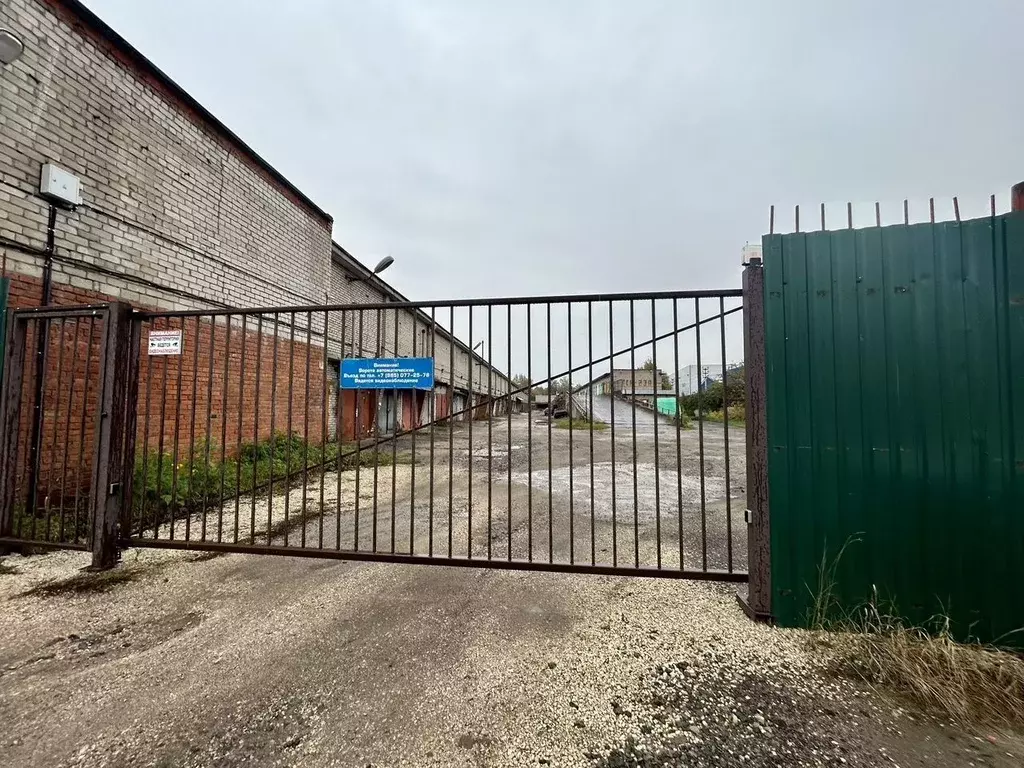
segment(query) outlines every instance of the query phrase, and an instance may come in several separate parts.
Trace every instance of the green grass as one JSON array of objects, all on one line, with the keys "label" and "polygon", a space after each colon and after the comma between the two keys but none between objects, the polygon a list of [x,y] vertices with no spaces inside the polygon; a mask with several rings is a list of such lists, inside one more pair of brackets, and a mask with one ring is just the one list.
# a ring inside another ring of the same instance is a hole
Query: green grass
[{"label": "green grass", "polygon": [[[729,407],[728,413],[730,426],[745,426],[745,406],[741,405],[734,405]],[[725,419],[725,414],[721,409],[702,413],[702,419],[707,422],[720,423],[724,423]]]},{"label": "green grass", "polygon": [[[263,441],[244,444],[236,456],[226,456],[221,462],[219,446],[203,441],[197,442],[191,449],[179,444],[176,466],[172,452],[149,451],[136,457],[133,481],[133,530],[137,532],[141,519],[148,526],[175,518],[195,514],[238,495],[266,492],[272,476],[276,494],[302,480],[304,466],[311,475],[337,469],[340,455],[343,470],[357,467],[390,466],[392,462],[392,444],[381,444],[376,453],[368,447],[357,453],[355,443],[307,443],[298,436],[280,433]],[[81,543],[89,540],[88,493],[83,491],[79,494],[77,518],[74,512],[75,498],[66,498],[63,513],[63,536],[61,530],[61,516],[55,503],[51,503],[49,524],[45,508],[37,510],[34,519],[20,507],[14,510],[14,533],[20,538],[43,542]],[[399,452],[393,457],[396,464],[412,463],[409,453]]]},{"label": "green grass", "polygon": [[669,414],[662,412],[658,412],[662,417],[667,419],[674,424],[678,422],[679,426],[685,429],[692,427],[692,420],[689,415],[682,411],[677,411],[677,414]]},{"label": "green grass", "polygon": [[[389,466],[393,463],[391,445],[381,445],[375,454],[372,448],[355,453],[355,444],[329,443],[325,445],[304,442],[299,436],[281,433],[262,442],[244,444],[236,457],[227,457],[221,462],[219,448],[204,441],[196,444],[190,449],[179,447],[177,465],[172,454],[153,451],[136,458],[133,488],[133,515],[136,526],[143,519],[147,525],[196,513],[239,495],[266,492],[272,478],[276,494],[301,480],[305,471],[314,474],[337,469],[340,455],[342,470],[356,467]],[[404,452],[395,455],[395,464],[410,463],[410,457]]]},{"label": "green grass", "polygon": [[571,424],[572,430],[583,430],[587,431],[591,429],[595,431],[601,431],[608,428],[607,424],[601,421],[592,421],[577,418],[575,419],[563,418],[555,421],[554,426],[558,428],[569,429]]},{"label": "green grass", "polygon": [[[41,542],[66,543],[87,542],[89,535],[88,493],[83,493],[79,497],[77,519],[75,513],[75,502],[74,497],[67,499],[62,512],[58,504],[51,504],[49,523],[45,509],[37,509],[35,518],[25,512],[23,504],[14,509],[13,533],[18,538]],[[63,513],[63,534],[61,521]]]},{"label": "green grass", "polygon": [[923,626],[916,626],[899,614],[895,607],[881,608],[875,588],[868,603],[848,610],[837,595],[837,571],[847,548],[862,541],[859,533],[849,537],[830,561],[826,547],[818,567],[818,580],[815,587],[807,586],[813,600],[807,623],[814,630],[812,647],[826,650],[831,671],[900,697],[917,709],[944,721],[951,721],[965,727],[990,727],[1018,729],[1024,726],[1024,655],[986,644],[957,641],[950,632],[950,620],[940,612]]}]

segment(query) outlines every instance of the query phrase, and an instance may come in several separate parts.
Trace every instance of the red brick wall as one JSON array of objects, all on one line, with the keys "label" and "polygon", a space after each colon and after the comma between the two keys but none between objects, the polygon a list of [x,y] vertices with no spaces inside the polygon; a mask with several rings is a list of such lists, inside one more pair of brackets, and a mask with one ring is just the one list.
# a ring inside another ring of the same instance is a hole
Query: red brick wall
[{"label": "red brick wall", "polygon": [[[265,318],[262,335],[256,329],[256,318],[248,317],[244,333],[237,316],[229,329],[223,318],[217,324],[206,317],[160,318],[143,325],[140,362],[138,422],[138,447],[159,448],[162,433],[164,452],[172,451],[177,437],[179,452],[209,436],[219,455],[221,446],[230,457],[241,444],[268,437],[275,432],[296,434],[315,443],[321,438],[326,406],[323,348],[301,342],[304,318],[297,318],[296,341],[291,342],[291,329],[280,323],[275,346],[272,323]],[[147,333],[152,330],[182,329],[183,347],[181,356],[148,356]]]},{"label": "red brick wall", "polygon": [[[55,517],[60,517],[62,502],[71,515],[77,490],[83,505],[86,498],[80,492],[90,484],[93,439],[98,405],[101,342],[103,330],[102,319],[83,317],[61,321],[45,321],[48,328],[42,396],[42,430],[39,444],[40,472],[36,486],[36,504],[41,509],[52,507]],[[37,340],[42,325],[33,321],[27,328],[24,372],[22,382],[18,440],[19,498],[25,501],[29,475],[36,383]],[[42,290],[41,280],[18,274],[8,274],[10,281],[9,308],[39,307]],[[58,283],[52,290],[54,304],[77,305],[103,302],[108,298]]]},{"label": "red brick wall", "polygon": [[[290,431],[313,442],[320,441],[324,419],[325,391],[323,348],[302,342],[305,316],[296,317],[295,342],[291,341],[290,315],[280,318],[276,349],[276,369],[272,318],[264,318],[263,334],[259,334],[255,317],[248,317],[244,334],[237,316],[229,329],[223,317],[216,323],[209,318],[158,318],[151,324],[155,329],[183,328],[183,353],[179,356],[148,356],[147,336],[151,323],[143,323],[140,359],[137,422],[137,451],[162,449],[173,454],[177,439],[178,463],[186,459],[193,443],[201,448],[208,433],[215,448],[212,457],[233,456],[241,444],[289,430],[288,412],[291,408]],[[100,379],[102,321],[85,318],[50,321],[43,389],[43,422],[37,502],[43,507],[48,496],[53,504],[89,484]],[[28,477],[35,384],[36,323],[28,327],[19,439],[20,487],[24,493]],[[41,280],[11,273],[10,308],[39,307]],[[104,304],[110,297],[62,285],[53,285],[54,305]],[[328,384],[326,395],[333,396],[333,387]],[[307,386],[307,350],[309,355],[309,373]]]}]

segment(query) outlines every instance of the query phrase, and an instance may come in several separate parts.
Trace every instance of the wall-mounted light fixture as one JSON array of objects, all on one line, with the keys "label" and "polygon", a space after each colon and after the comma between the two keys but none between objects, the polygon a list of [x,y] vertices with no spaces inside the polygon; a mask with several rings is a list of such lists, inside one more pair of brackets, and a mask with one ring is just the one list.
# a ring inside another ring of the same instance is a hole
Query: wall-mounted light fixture
[{"label": "wall-mounted light fixture", "polygon": [[20,57],[24,50],[24,45],[21,39],[12,32],[4,28],[0,28],[0,65],[8,65],[12,63]]}]

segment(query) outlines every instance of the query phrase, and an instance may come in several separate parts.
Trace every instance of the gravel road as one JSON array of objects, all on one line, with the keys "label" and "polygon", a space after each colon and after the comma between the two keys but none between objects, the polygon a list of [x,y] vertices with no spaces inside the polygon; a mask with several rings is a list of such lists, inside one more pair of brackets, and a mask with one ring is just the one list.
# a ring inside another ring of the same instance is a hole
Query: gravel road
[{"label": "gravel road", "polygon": [[[260,556],[133,549],[111,574],[81,576],[87,555],[69,552],[4,559],[0,583],[0,766],[305,766],[567,766],[982,765],[1020,765],[1012,742],[977,740],[909,715],[874,695],[822,675],[801,634],[749,623],[736,606],[734,588],[717,583]],[[552,429],[550,453],[546,425],[523,416],[491,423],[491,443],[477,441],[487,425],[459,426],[452,438],[452,523],[448,525],[448,457],[436,456],[433,525],[428,525],[431,481],[424,464],[396,468],[394,483],[379,483],[377,537],[390,547],[392,497],[395,503],[396,550],[423,552],[448,545],[474,552],[555,553],[556,559],[602,553],[619,523],[610,483],[618,468],[597,469],[610,462],[611,432],[595,433],[595,482],[590,481],[589,434],[574,434],[570,489],[567,431]],[[639,547],[626,540],[623,558],[656,558],[660,543],[672,541],[671,515],[640,515],[667,486],[678,497],[674,441],[669,466],[653,459],[653,430],[638,442],[637,465],[651,468],[637,483],[635,517],[643,520]],[[724,478],[705,496],[709,562],[727,564],[729,543]],[[333,503],[324,517],[306,522],[307,541],[318,542],[321,522],[330,546],[355,534],[350,509]],[[700,488],[685,487],[683,531],[700,525]],[[718,467],[723,434],[707,429],[704,458]],[[688,469],[701,459],[691,430],[678,446]],[[736,450],[735,496],[728,505],[742,509],[742,447]],[[632,532],[634,479],[627,474],[629,493],[621,499]],[[616,428],[616,457],[634,438]],[[677,548],[662,547],[663,563],[678,565]],[[480,528],[490,488],[492,529]],[[473,488],[474,530],[468,526],[468,489]],[[738,538],[732,541],[734,562],[742,563]],[[561,521],[549,527],[548,502]],[[686,557],[702,548],[684,539]],[[537,429],[532,450],[523,435]]]}]

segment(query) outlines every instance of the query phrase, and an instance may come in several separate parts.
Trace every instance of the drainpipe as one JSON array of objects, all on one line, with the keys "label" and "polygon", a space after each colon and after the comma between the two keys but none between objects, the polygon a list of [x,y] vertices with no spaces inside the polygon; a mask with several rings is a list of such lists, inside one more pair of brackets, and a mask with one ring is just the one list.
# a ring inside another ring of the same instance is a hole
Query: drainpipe
[{"label": "drainpipe", "polygon": [[[48,322],[40,319],[36,332],[35,376],[33,418],[33,427],[29,451],[28,503],[26,512],[30,517],[35,514],[37,503],[37,487],[40,470],[40,457],[39,448],[42,441],[45,359],[48,342]],[[52,299],[52,270],[55,245],[55,229],[57,209],[51,203],[49,210],[44,262],[41,306],[48,306]]]},{"label": "drainpipe", "polygon": [[44,259],[41,306],[48,306],[52,298],[52,277],[53,257],[55,249],[55,227],[56,221],[57,209],[52,203],[49,207],[46,244],[44,250],[45,254]]}]

